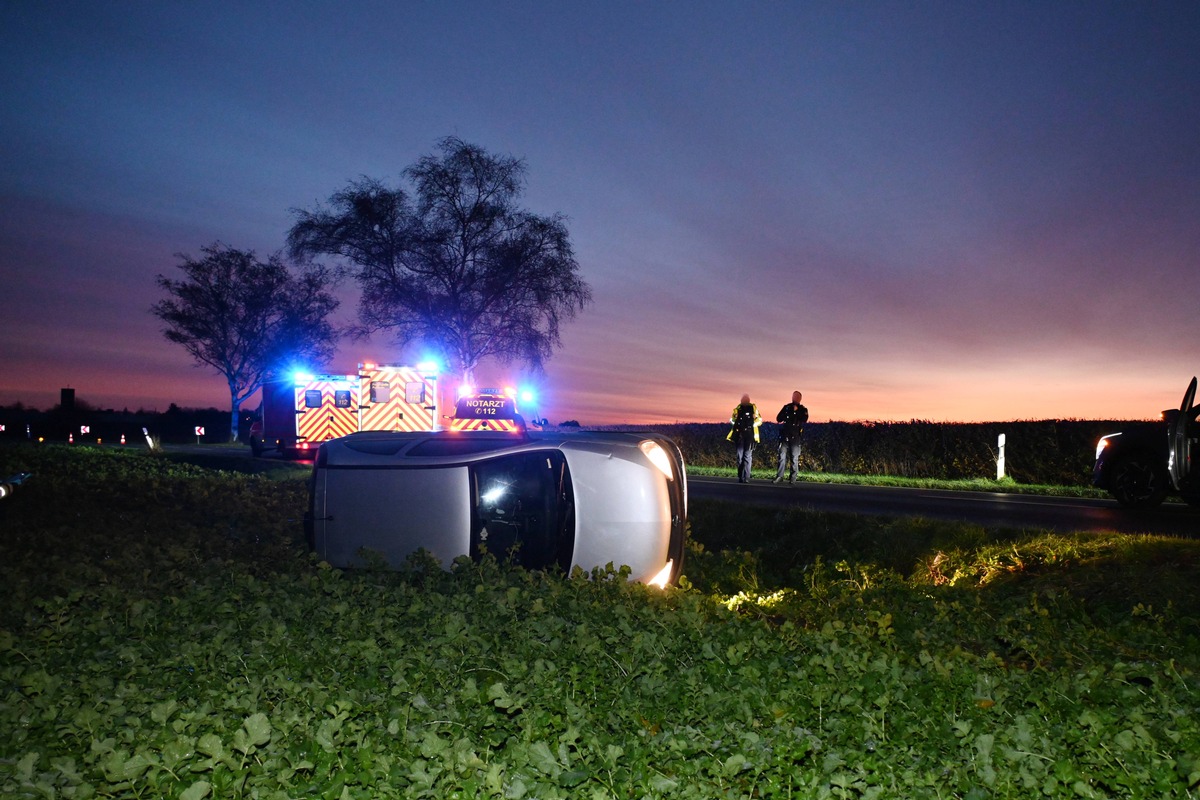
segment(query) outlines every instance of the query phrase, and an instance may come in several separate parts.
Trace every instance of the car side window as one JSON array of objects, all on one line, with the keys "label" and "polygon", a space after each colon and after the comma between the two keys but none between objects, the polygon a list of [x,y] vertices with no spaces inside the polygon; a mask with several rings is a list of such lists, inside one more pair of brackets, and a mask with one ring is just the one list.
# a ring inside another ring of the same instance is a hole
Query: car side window
[{"label": "car side window", "polygon": [[529,569],[543,569],[559,564],[564,570],[569,568],[574,541],[573,495],[566,460],[559,450],[550,450],[503,456],[478,463],[472,468],[473,506],[472,556],[477,557],[484,550],[501,560],[510,559]]}]

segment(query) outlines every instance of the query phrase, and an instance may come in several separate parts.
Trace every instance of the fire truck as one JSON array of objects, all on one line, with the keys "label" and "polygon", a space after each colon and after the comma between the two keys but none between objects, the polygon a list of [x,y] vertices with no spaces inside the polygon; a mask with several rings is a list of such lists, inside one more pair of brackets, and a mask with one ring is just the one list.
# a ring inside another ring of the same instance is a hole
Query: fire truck
[{"label": "fire truck", "polygon": [[442,429],[441,410],[451,408],[443,394],[452,388],[431,365],[407,366],[360,363],[357,375],[320,375],[298,373],[266,382],[263,387],[260,416],[250,429],[250,447],[256,456],[273,449],[286,457],[298,458],[313,455],[322,442],[358,431],[433,431]]}]

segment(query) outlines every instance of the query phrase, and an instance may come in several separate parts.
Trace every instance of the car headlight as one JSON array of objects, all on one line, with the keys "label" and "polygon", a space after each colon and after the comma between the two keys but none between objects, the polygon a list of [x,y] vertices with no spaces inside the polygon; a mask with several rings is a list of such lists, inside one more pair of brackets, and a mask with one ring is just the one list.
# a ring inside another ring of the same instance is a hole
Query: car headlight
[{"label": "car headlight", "polygon": [[1097,444],[1095,454],[1095,460],[1099,460],[1102,453],[1109,444],[1109,440],[1122,434],[1118,433],[1114,433],[1100,438]]},{"label": "car headlight", "polygon": [[663,568],[652,579],[647,582],[647,585],[651,585],[660,588],[665,588],[670,580],[671,573],[673,569],[673,560],[668,560]]},{"label": "car headlight", "polygon": [[644,440],[639,445],[639,447],[653,465],[661,471],[668,480],[674,480],[673,471],[670,458],[659,444],[651,440]]}]

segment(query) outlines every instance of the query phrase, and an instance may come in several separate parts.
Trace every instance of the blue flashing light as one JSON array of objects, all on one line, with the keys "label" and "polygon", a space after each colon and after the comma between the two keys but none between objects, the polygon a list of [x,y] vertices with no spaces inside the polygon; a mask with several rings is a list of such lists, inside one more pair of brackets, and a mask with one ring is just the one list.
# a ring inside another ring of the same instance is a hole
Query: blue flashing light
[{"label": "blue flashing light", "polygon": [[417,364],[417,370],[423,373],[436,373],[440,371],[440,365],[437,361],[431,360],[426,360]]},{"label": "blue flashing light", "polygon": [[536,398],[535,392],[531,389],[527,388],[520,389],[519,398],[523,404],[533,404]]},{"label": "blue flashing light", "polygon": [[314,379],[314,375],[309,372],[297,370],[293,372],[292,376],[294,383],[303,383],[311,381]]}]

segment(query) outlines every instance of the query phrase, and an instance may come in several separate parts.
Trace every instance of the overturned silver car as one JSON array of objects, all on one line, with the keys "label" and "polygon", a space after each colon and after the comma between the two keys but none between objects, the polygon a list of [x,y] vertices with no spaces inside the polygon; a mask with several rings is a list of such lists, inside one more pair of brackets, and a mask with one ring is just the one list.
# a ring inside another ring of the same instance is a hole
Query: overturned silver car
[{"label": "overturned silver car", "polygon": [[446,565],[463,554],[477,560],[486,552],[533,569],[562,569],[629,566],[631,579],[655,585],[674,584],[680,575],[686,530],[687,492],[683,456],[670,438],[652,433],[613,432],[527,433],[442,431],[429,433],[362,432],[322,443],[313,464],[307,525],[310,546],[324,560],[337,567],[363,566],[375,557],[394,567],[422,548]]}]

